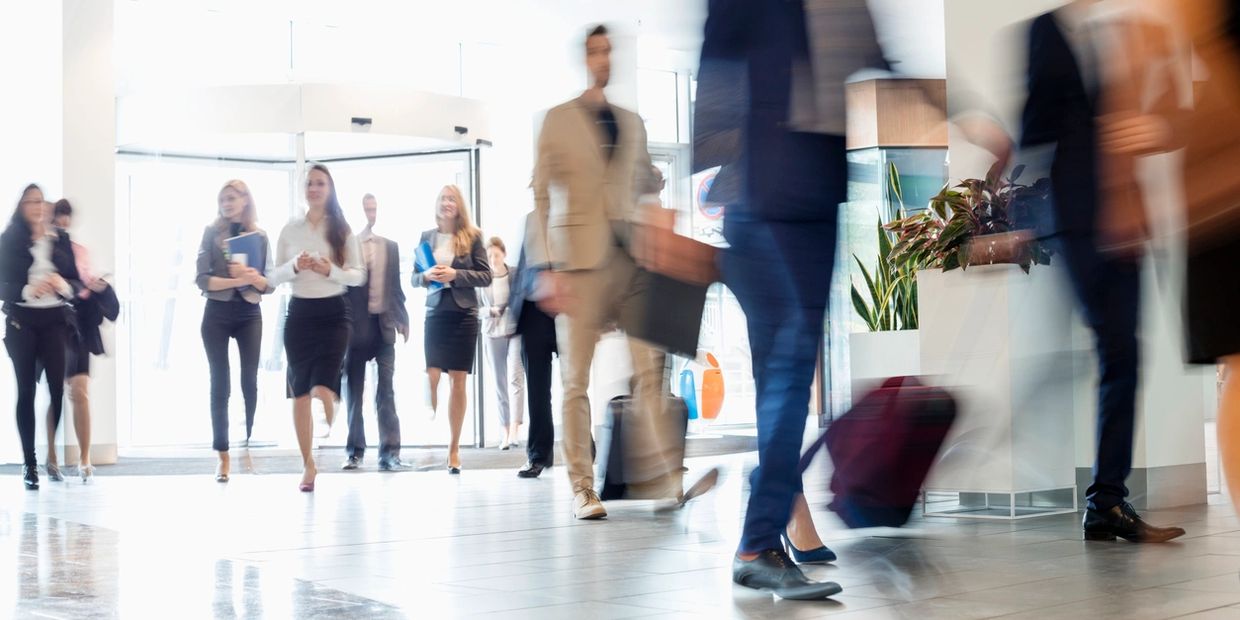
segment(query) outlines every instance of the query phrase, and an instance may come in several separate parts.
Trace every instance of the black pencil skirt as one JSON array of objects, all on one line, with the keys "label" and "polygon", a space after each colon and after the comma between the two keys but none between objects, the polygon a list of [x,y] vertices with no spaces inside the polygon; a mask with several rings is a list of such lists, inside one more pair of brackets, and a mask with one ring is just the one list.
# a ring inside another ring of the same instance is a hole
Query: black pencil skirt
[{"label": "black pencil skirt", "polygon": [[476,309],[463,309],[456,303],[449,291],[444,291],[439,294],[437,303],[428,310],[425,321],[424,343],[426,363],[426,368],[438,368],[445,371],[463,371],[472,373],[476,354],[480,323]]},{"label": "black pencil skirt", "polygon": [[314,386],[324,386],[339,396],[343,363],[351,332],[351,316],[347,299],[343,296],[313,299],[307,298],[293,298],[289,305],[283,336],[288,365],[287,372],[287,396],[292,399],[308,395]]}]

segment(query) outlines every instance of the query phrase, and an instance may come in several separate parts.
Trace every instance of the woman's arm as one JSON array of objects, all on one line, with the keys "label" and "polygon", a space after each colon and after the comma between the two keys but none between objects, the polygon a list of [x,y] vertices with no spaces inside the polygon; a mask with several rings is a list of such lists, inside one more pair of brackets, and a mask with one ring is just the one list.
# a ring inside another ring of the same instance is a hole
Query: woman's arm
[{"label": "woman's arm", "polygon": [[455,269],[455,276],[451,281],[453,288],[481,288],[489,286],[492,282],[493,276],[480,234],[473,242],[469,263],[471,269]]},{"label": "woman's arm", "polygon": [[349,287],[361,286],[366,281],[366,268],[362,261],[360,248],[356,237],[351,234],[347,237],[344,249],[344,265],[340,266],[332,263],[327,277],[334,282]]},{"label": "woman's arm", "polygon": [[196,283],[203,292],[212,292],[230,289],[246,285],[240,278],[224,277],[215,275],[211,267],[213,252],[216,248],[215,241],[216,234],[212,227],[206,227],[197,255],[197,274]]},{"label": "woman's arm", "polygon": [[296,263],[297,258],[295,249],[288,238],[288,226],[286,225],[279,236],[275,260],[277,267],[268,271],[266,278],[269,287],[273,289],[283,283],[292,281],[297,274]]}]

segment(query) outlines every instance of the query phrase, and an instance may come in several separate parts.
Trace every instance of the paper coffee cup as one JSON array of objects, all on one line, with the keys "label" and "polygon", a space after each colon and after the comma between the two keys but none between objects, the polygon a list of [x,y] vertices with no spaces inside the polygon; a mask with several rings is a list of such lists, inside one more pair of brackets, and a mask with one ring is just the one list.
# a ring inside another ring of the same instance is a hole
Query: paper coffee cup
[{"label": "paper coffee cup", "polygon": [[248,258],[247,254],[243,253],[235,253],[231,255],[231,262],[236,263],[244,267],[248,267]]}]

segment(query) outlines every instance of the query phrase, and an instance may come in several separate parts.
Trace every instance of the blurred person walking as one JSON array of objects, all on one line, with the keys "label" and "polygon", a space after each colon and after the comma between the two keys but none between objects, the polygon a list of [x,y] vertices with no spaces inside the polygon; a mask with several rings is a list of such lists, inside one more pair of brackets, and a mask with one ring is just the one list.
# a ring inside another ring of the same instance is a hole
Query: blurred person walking
[{"label": "blurred person walking", "polygon": [[429,247],[433,253],[434,264],[427,269],[415,271],[412,285],[431,289],[427,296],[424,345],[432,408],[437,409],[438,386],[443,373],[447,373],[450,381],[449,418],[451,436],[448,451],[447,470],[451,475],[461,472],[460,443],[467,403],[467,375],[472,373],[480,328],[478,313],[479,300],[477,290],[489,286],[492,280],[492,273],[482,241],[481,231],[473,226],[463,195],[456,185],[443,187],[436,200],[435,216],[437,227],[421,233],[421,247]]},{"label": "blurred person walking", "polygon": [[276,267],[269,280],[275,285],[291,281],[292,293],[284,328],[284,343],[287,359],[287,394],[293,401],[293,419],[304,470],[298,489],[304,492],[314,492],[317,469],[312,453],[313,422],[311,412],[311,398],[322,401],[328,426],[332,426],[339,397],[343,361],[349,344],[351,317],[346,288],[359,286],[366,281],[366,272],[358,243],[343,214],[332,175],[323,164],[312,164],[308,169],[305,186],[306,213],[291,220],[282,230],[277,244]]},{"label": "blurred person walking", "polygon": [[0,236],[0,294],[6,319],[5,347],[12,361],[17,391],[16,418],[23,451],[23,479],[26,489],[39,489],[35,443],[35,397],[40,364],[46,373],[51,401],[52,427],[58,425],[63,403],[67,341],[75,324],[69,304],[82,289],[70,238],[66,232],[57,232],[51,225],[40,186],[31,184],[24,189],[8,225]]},{"label": "blurred person walking", "polygon": [[[1082,525],[1085,540],[1108,541],[1118,537],[1135,542],[1164,542],[1184,535],[1184,529],[1148,525],[1126,500],[1130,490],[1124,485],[1132,467],[1140,346],[1138,339],[1142,257],[1147,228],[1143,200],[1134,165],[1139,157],[1172,149],[1172,128],[1180,111],[1174,77],[1160,73],[1173,64],[1165,29],[1105,0],[1077,0],[1033,20],[1029,30],[1027,92],[1021,124],[1021,148],[1031,157],[1034,150],[1049,150],[1055,237],[1075,295],[1094,337],[1099,371],[1096,452],[1093,483],[1086,489],[1087,507]],[[1151,89],[1160,94],[1151,106],[1142,104]]]},{"label": "blurred person walking", "polygon": [[[270,271],[271,253],[266,232],[256,226],[257,214],[255,203],[247,185],[241,180],[229,180],[217,194],[217,220],[204,230],[197,257],[197,285],[207,299],[201,326],[201,334],[210,371],[210,409],[213,434],[212,447],[217,453],[216,481],[223,483],[228,482],[231,469],[228,409],[231,389],[229,341],[235,338],[239,354],[241,391],[244,400],[246,437],[242,445],[248,448],[257,407],[257,380],[262,334],[261,296],[275,290],[263,274]],[[259,254],[255,256],[240,256],[229,253],[229,239],[253,234]],[[262,271],[252,265],[265,265]]]},{"label": "blurred person walking", "polygon": [[1188,253],[1185,312],[1188,362],[1196,364],[1222,364],[1224,378],[1218,413],[1218,439],[1223,472],[1234,505],[1240,506],[1240,325],[1235,316],[1240,304],[1240,288],[1233,284],[1235,266],[1240,263],[1240,185],[1234,172],[1240,164],[1240,0],[1184,0],[1174,5],[1207,79],[1201,86],[1201,93],[1186,129],[1184,171],[1187,194]]},{"label": "blurred person walking", "polygon": [[[645,286],[644,273],[637,266],[630,248],[634,222],[638,220],[637,193],[645,183],[651,167],[644,124],[639,115],[609,102],[604,91],[610,82],[612,46],[608,30],[600,25],[588,32],[583,50],[592,85],[579,97],[548,110],[539,135],[533,182],[537,239],[525,248],[534,264],[550,264],[553,270],[542,274],[550,293],[539,304],[556,318],[563,387],[563,448],[574,497],[571,510],[578,519],[600,519],[608,514],[594,487],[590,405],[587,392],[593,355],[601,332],[630,313],[639,312]],[[667,407],[669,397],[664,376],[664,352],[630,334],[627,339],[632,360],[634,405],[624,428],[635,440],[625,442],[625,478],[631,498],[689,500],[682,492],[683,433],[675,438]],[[712,487],[717,472],[710,472],[707,479]]]},{"label": "blurred person walking", "polygon": [[[89,391],[91,355],[104,355],[105,351],[100,329],[104,320],[114,321],[118,318],[120,309],[115,290],[104,278],[98,277],[91,271],[89,254],[86,248],[77,242],[71,242],[76,266],[83,286],[71,302],[76,319],[77,331],[71,330],[66,339],[65,377],[73,412],[73,423],[79,451],[78,472],[84,484],[93,480],[94,467],[91,463],[91,425]],[[63,479],[56,464],[55,440],[56,424],[59,419],[50,402],[47,414],[48,446],[47,469],[52,480]],[[52,206],[52,223],[59,233],[66,233],[72,224],[74,210],[69,200],[61,199]]]},{"label": "blurred person walking", "polygon": [[486,249],[493,274],[492,284],[481,290],[483,313],[483,331],[486,337],[485,348],[494,377],[501,433],[499,447],[504,450],[519,446],[519,431],[524,419],[525,399],[524,387],[525,379],[522,363],[521,339],[516,335],[509,304],[512,296],[513,268],[506,264],[506,247],[500,237],[493,237],[488,241]]},{"label": "blurred person walking", "polygon": [[527,462],[516,474],[522,478],[536,478],[554,463],[554,423],[552,413],[552,357],[558,354],[554,316],[543,311],[538,305],[546,291],[539,289],[540,275],[551,267],[545,262],[535,262],[527,248],[538,239],[536,215],[530,214],[525,221],[523,239],[515,269],[511,273],[507,315],[515,335],[520,338],[520,359],[526,380],[525,391],[529,416],[529,426],[526,450]]},{"label": "blurred person walking", "polygon": [[406,299],[400,280],[400,260],[398,243],[374,233],[378,208],[376,197],[367,193],[363,198],[363,208],[368,224],[358,236],[367,276],[362,285],[349,288],[350,313],[353,321],[348,352],[346,357],[348,418],[349,432],[345,447],[347,459],[343,467],[346,471],[359,469],[366,447],[363,414],[366,371],[370,361],[374,359],[378,371],[375,400],[379,432],[379,469],[386,471],[400,470],[408,468],[400,459],[401,437],[393,386],[396,334],[400,334],[407,344],[409,337],[409,319],[405,304]]}]

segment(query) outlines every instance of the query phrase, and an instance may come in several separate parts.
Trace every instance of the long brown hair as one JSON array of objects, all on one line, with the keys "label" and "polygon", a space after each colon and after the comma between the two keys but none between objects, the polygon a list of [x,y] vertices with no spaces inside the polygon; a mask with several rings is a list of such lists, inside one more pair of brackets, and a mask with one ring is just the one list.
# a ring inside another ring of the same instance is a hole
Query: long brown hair
[{"label": "long brown hair", "polygon": [[256,221],[257,217],[255,202],[247,185],[242,180],[234,179],[225,183],[217,194],[217,211],[218,215],[214,225],[218,231],[224,232],[228,230],[230,222],[222,213],[218,213],[218,203],[224,192],[230,189],[242,196],[246,202],[241,214],[240,222],[244,232],[251,232],[257,229]]},{"label": "long brown hair", "polygon": [[456,219],[447,226],[452,232],[454,240],[454,248],[456,256],[464,256],[469,254],[475,241],[481,236],[481,231],[473,225],[469,214],[469,210],[459,186],[451,184],[445,186],[437,196],[435,210],[437,225],[442,225],[438,211],[439,196],[442,196],[445,192],[454,195],[458,207]]},{"label": "long brown hair", "polygon": [[329,187],[329,192],[325,207],[325,215],[327,223],[327,239],[332,249],[332,261],[338,266],[344,267],[346,241],[351,233],[351,228],[346,220],[338,198],[334,179],[326,166],[320,163],[313,163],[307,171],[307,184],[309,180],[309,172],[317,170],[327,176]]}]

